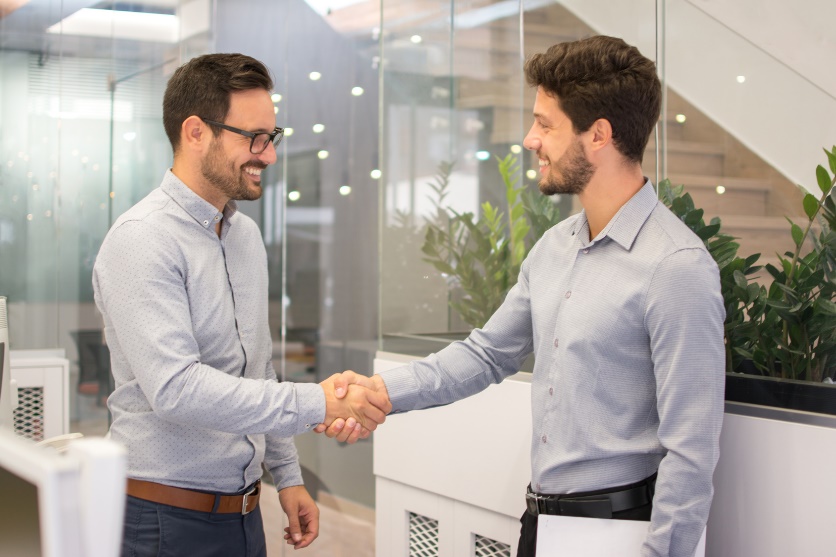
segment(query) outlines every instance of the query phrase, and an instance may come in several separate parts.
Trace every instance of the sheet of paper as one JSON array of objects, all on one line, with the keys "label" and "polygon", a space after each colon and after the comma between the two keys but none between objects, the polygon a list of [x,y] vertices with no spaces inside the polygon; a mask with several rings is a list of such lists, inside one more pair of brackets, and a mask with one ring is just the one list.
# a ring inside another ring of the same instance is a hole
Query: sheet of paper
[{"label": "sheet of paper", "polygon": [[[545,515],[540,515],[538,522],[537,549],[538,557],[638,557],[647,532],[648,522]],[[705,530],[695,551],[695,557],[705,557]]]}]

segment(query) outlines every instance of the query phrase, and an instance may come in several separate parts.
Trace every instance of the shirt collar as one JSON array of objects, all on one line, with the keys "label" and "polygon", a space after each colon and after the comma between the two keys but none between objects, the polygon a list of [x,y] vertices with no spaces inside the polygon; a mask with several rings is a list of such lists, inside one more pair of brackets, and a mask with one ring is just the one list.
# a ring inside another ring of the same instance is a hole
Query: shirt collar
[{"label": "shirt collar", "polygon": [[[630,250],[640,230],[659,201],[650,179],[646,179],[644,186],[622,206],[606,226],[591,243],[595,243],[606,237],[610,238],[626,250]],[[577,235],[588,228],[588,223],[585,212],[583,210],[571,230],[571,235]],[[587,238],[582,238],[585,242]]]},{"label": "shirt collar", "polygon": [[209,228],[224,219],[231,223],[230,219],[237,211],[237,203],[231,199],[224,208],[223,212],[219,212],[213,205],[198,195],[168,169],[161,184],[162,191],[171,197],[175,202],[204,228]]}]

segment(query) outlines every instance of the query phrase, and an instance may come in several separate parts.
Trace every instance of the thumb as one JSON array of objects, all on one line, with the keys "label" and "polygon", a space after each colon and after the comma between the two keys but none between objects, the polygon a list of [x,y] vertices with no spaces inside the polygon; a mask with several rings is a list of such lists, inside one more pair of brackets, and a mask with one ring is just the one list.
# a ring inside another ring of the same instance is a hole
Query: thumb
[{"label": "thumb", "polygon": [[333,375],[333,382],[335,390],[335,395],[337,399],[345,398],[349,384],[360,384],[364,377],[357,374],[351,370],[347,370],[342,373]]},{"label": "thumb", "polygon": [[298,512],[298,508],[291,510],[289,509],[287,514],[289,526],[288,530],[291,537],[294,542],[298,542],[301,541],[302,537],[300,522]]}]

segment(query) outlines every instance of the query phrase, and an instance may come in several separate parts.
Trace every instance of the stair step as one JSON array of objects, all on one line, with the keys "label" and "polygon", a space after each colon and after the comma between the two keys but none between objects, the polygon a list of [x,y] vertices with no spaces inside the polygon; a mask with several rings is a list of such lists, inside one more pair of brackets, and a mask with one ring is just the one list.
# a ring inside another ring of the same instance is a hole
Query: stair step
[{"label": "stair step", "polygon": [[[666,142],[667,150],[667,167],[669,173],[723,175],[724,153],[722,145],[707,143],[677,140],[670,140]],[[648,170],[655,169],[656,161],[656,147],[655,142],[652,138],[645,151],[643,167]]]},{"label": "stair step", "polygon": [[[776,261],[776,254],[783,254],[788,251],[794,251],[795,247],[790,231],[790,225],[784,217],[735,215],[720,215],[722,226],[721,231],[735,237],[740,245],[739,255],[744,257],[756,253],[761,253],[761,260]],[[795,218],[794,222],[803,228],[806,224],[802,218]],[[811,245],[805,246],[805,252],[810,249]]]},{"label": "stair step", "polygon": [[[673,186],[684,185],[684,191],[690,194],[696,207],[704,209],[707,219],[724,214],[730,215],[763,216],[767,215],[767,209],[768,197],[772,187],[764,180],[719,176],[680,174],[671,174],[669,178]],[[718,192],[718,186],[725,188],[722,194]]]}]

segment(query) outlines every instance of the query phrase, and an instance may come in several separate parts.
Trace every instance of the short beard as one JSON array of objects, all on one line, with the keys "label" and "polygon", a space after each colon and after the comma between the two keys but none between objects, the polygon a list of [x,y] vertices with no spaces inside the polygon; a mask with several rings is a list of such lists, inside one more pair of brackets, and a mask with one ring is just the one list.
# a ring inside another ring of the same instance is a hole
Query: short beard
[{"label": "short beard", "polygon": [[555,163],[557,172],[557,176],[549,172],[538,185],[542,194],[546,195],[565,194],[580,194],[587,186],[595,171],[595,166],[586,159],[580,141],[576,140],[562,156]]},{"label": "short beard", "polygon": [[[231,200],[258,200],[262,195],[262,187],[251,188],[252,184],[244,176],[243,168],[237,170],[232,162],[228,162],[219,141],[213,140],[208,153],[201,162],[201,173],[204,178]],[[261,163],[254,162],[247,165],[259,168],[267,168]]]}]

